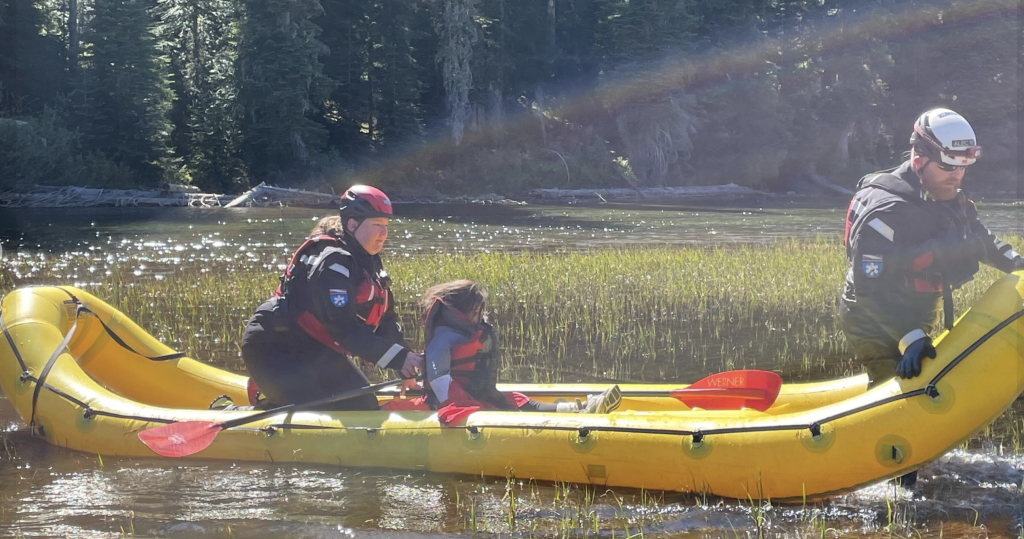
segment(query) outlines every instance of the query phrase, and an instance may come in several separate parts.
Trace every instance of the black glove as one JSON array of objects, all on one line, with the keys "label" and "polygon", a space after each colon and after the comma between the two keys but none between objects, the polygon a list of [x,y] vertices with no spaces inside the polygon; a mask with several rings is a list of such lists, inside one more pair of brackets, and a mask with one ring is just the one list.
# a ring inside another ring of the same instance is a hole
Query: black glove
[{"label": "black glove", "polygon": [[936,359],[936,349],[932,344],[931,337],[925,336],[910,344],[904,351],[902,359],[897,365],[896,370],[898,376],[905,379],[915,377],[920,374],[922,366],[922,362],[925,357]]}]

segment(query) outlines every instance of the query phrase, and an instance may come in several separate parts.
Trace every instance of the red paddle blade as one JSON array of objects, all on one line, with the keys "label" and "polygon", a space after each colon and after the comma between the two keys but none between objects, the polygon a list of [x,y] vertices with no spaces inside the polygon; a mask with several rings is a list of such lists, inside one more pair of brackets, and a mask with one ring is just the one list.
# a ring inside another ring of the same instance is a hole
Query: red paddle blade
[{"label": "red paddle blade", "polygon": [[671,390],[670,395],[692,408],[697,407],[709,410],[734,410],[748,408],[760,411],[766,410],[774,403],[781,389],[782,381],[779,375],[770,371],[754,370],[737,370],[715,374],[702,379],[685,389]]},{"label": "red paddle blade", "polygon": [[139,432],[138,436],[141,441],[157,454],[168,457],[182,457],[191,455],[207,448],[222,429],[222,424],[204,421],[188,421],[186,422],[176,422]]}]

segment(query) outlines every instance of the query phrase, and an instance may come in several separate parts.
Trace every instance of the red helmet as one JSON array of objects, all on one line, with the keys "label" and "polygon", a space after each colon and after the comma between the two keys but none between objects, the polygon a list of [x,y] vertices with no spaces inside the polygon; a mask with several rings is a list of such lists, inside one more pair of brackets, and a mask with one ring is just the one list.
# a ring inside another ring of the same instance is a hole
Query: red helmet
[{"label": "red helmet", "polygon": [[355,219],[360,220],[373,217],[389,217],[393,215],[391,202],[385,194],[375,187],[364,185],[353,185],[343,195],[339,213],[343,221],[347,219]]}]

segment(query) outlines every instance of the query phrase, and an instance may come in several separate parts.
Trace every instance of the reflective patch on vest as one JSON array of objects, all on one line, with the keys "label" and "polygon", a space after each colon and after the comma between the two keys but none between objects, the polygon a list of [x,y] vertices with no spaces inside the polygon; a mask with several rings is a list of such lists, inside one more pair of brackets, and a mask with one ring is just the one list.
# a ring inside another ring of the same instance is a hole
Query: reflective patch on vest
[{"label": "reflective patch on vest", "polygon": [[879,276],[883,268],[883,257],[878,255],[862,255],[862,263],[861,265],[862,271],[868,278],[875,278]]},{"label": "reflective patch on vest", "polygon": [[340,264],[334,262],[328,269],[332,270],[346,277],[350,277],[350,273],[348,269]]},{"label": "reflective patch on vest", "polygon": [[851,221],[855,221],[863,213],[866,208],[866,206],[857,200],[853,200],[850,207],[851,213]]},{"label": "reflective patch on vest", "polygon": [[344,307],[348,302],[347,290],[341,289],[329,289],[329,297],[332,304],[336,307]]},{"label": "reflective patch on vest", "polygon": [[870,220],[867,224],[873,229],[889,241],[894,242],[894,230],[878,218]]},{"label": "reflective patch on vest", "polygon": [[1016,252],[1012,249],[1011,249],[1004,252],[1004,256],[1008,259],[1012,261],[1016,259],[1019,256],[1017,252]]}]

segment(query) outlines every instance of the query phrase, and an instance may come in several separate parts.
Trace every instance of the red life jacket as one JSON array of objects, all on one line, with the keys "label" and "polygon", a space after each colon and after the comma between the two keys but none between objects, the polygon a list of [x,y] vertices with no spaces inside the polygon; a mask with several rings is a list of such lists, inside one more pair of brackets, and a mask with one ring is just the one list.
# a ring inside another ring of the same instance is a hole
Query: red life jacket
[{"label": "red life jacket", "polygon": [[[497,361],[498,345],[492,326],[485,321],[481,323],[467,342],[453,348],[449,373],[453,380],[459,383],[468,394],[474,395],[483,388],[496,385],[497,365],[492,364]],[[428,344],[441,318],[441,309],[446,309],[457,318],[465,320],[465,316],[457,310],[446,305],[440,300],[436,300],[427,311],[424,322],[424,340]]]},{"label": "red life jacket", "polygon": [[[333,235],[321,235],[307,238],[294,253],[284,273],[280,278],[281,283],[273,294],[278,298],[278,311],[284,315],[279,318],[279,329],[286,329],[292,323],[303,329],[308,335],[322,344],[340,353],[352,355],[335,341],[321,321],[310,312],[307,276],[313,265],[319,263],[319,254],[328,247],[337,247],[344,250],[345,243]],[[349,278],[356,289],[353,306],[359,319],[375,330],[389,307],[388,276],[384,270],[372,276],[364,269],[358,267]],[[315,254],[310,253],[319,246],[320,250]],[[321,247],[321,242],[325,242],[326,246]]]},{"label": "red life jacket", "polygon": [[[473,379],[477,368],[477,364],[480,359],[480,353],[485,347],[485,342],[483,339],[483,328],[476,331],[468,342],[461,345],[457,345],[452,351],[452,360],[450,366],[450,376],[464,386],[467,386]],[[488,352],[487,356],[492,355]]]}]

